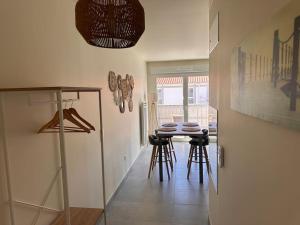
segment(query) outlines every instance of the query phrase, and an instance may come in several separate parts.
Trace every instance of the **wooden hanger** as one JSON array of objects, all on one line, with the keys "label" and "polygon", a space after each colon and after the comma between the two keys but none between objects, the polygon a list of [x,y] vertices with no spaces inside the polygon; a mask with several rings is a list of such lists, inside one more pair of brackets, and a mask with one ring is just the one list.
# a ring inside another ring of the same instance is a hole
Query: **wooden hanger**
[{"label": "wooden hanger", "polygon": [[70,114],[75,116],[76,117],[88,126],[91,130],[95,131],[95,127],[92,125],[87,121],[79,115],[75,108],[72,107],[67,110],[71,113]]},{"label": "wooden hanger", "polygon": [[57,111],[52,119],[53,120],[51,120],[46,124],[39,129],[38,133],[41,133],[45,130],[56,125],[58,122],[59,124],[59,112]]},{"label": "wooden hanger", "polygon": [[90,133],[90,129],[81,124],[80,122],[75,119],[69,111],[68,109],[65,109],[63,110],[64,118],[68,120],[79,127],[80,128],[88,133]]},{"label": "wooden hanger", "polygon": [[[63,109],[63,115],[64,119],[65,119],[77,126],[78,127],[75,127],[65,126],[64,129],[65,132],[83,132],[90,133],[90,129],[86,127],[76,120],[69,111],[68,109]],[[57,133],[60,128],[59,126],[60,122],[59,116],[59,112],[57,111],[52,119],[53,120],[51,120],[41,128],[39,129],[38,133]]]}]

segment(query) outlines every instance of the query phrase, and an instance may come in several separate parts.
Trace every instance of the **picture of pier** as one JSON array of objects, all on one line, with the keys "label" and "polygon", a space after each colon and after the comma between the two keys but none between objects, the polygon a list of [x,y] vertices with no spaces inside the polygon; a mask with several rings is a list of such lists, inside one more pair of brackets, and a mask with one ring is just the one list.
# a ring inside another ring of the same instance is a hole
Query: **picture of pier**
[{"label": "picture of pier", "polygon": [[300,60],[299,56],[300,32],[300,2],[294,0],[273,18],[271,22],[257,31],[247,37],[239,46],[234,49],[232,56],[231,87],[231,108],[241,113],[256,117],[284,126],[300,130]]}]

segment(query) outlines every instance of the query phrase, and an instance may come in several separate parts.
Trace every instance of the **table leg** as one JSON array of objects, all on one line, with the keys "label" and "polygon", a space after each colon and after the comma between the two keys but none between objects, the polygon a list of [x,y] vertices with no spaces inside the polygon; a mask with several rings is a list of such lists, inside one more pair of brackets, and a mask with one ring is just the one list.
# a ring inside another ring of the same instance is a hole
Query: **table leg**
[{"label": "table leg", "polygon": [[162,154],[162,148],[161,139],[159,136],[159,144],[158,148],[159,154],[159,174],[160,180],[162,183],[163,179],[163,169]]},{"label": "table leg", "polygon": [[201,143],[199,146],[199,163],[200,161],[199,165],[200,169],[199,167],[200,172],[199,170],[200,178],[200,183],[203,184],[203,151]]}]

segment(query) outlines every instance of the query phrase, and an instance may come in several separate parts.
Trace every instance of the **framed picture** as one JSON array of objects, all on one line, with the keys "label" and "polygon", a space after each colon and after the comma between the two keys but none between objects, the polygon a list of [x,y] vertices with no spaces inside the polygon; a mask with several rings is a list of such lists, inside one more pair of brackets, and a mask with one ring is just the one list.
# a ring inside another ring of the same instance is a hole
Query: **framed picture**
[{"label": "framed picture", "polygon": [[249,34],[234,50],[232,54],[231,77],[231,108],[235,111],[293,129],[300,131],[300,71],[299,67],[300,63],[299,58],[300,51],[299,47],[300,35],[300,0],[292,0],[267,23],[259,29]]}]

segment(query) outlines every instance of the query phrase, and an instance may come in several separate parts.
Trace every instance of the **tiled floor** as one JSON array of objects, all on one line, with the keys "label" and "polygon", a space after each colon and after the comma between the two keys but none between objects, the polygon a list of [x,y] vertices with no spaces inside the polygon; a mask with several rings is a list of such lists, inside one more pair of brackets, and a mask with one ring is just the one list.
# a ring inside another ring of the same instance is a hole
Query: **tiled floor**
[{"label": "tiled floor", "polygon": [[164,182],[160,183],[158,176],[158,166],[149,180],[147,177],[151,152],[150,148],[141,154],[131,169],[127,178],[118,191],[111,203],[108,210],[107,217],[107,221],[109,225],[208,225],[208,180],[207,171],[204,170],[205,174],[204,185],[199,185],[198,166],[194,165],[191,173],[190,180],[186,180],[187,170],[187,158],[189,145],[182,143],[174,143],[178,160],[176,164],[170,180],[167,179],[166,170],[164,174],[165,178]]}]

